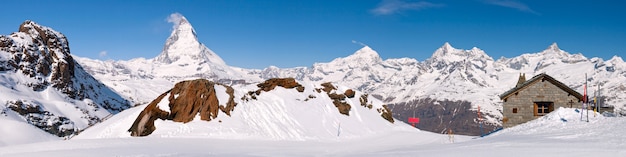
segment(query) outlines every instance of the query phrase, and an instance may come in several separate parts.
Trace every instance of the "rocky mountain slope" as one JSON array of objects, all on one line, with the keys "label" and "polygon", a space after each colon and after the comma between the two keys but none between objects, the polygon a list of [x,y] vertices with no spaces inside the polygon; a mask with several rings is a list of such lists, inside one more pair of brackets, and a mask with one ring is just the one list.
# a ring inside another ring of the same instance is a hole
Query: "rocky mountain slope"
[{"label": "rocky mountain slope", "polygon": [[[98,123],[107,117],[130,107],[130,103],[116,93],[84,71],[82,66],[76,62],[70,54],[69,42],[64,35],[48,27],[40,25],[32,21],[26,21],[19,26],[18,32],[7,35],[0,35],[0,94],[0,120],[2,124],[19,122],[33,125],[32,129],[40,129],[59,137],[66,137],[71,136],[91,125]],[[0,136],[18,136],[25,131],[21,129],[1,129]]]},{"label": "rocky mountain slope", "polygon": [[389,59],[383,60],[376,51],[366,45],[350,56],[335,59],[327,63],[317,63],[309,67],[300,67],[281,69],[273,66],[263,69],[245,69],[228,66],[214,53],[197,41],[193,29],[187,20],[182,20],[179,25],[172,33],[160,55],[152,59],[139,58],[127,61],[102,61],[76,57],[90,73],[132,101],[139,103],[147,103],[177,82],[186,79],[202,78],[229,85],[259,82],[266,79],[292,77],[299,81],[319,84],[326,82],[338,83],[357,90],[366,92],[388,104],[397,119],[404,121],[410,116],[416,115],[422,119],[419,129],[442,133],[449,128],[460,134],[476,135],[480,133],[477,114],[480,105],[486,130],[492,130],[500,126],[502,107],[498,95],[514,87],[521,72],[530,77],[542,73],[548,74],[578,91],[582,91],[585,72],[589,75],[590,89],[596,89],[596,85],[601,85],[602,95],[606,96],[605,104],[615,106],[620,113],[626,114],[623,103],[626,98],[626,63],[618,56],[606,61],[600,58],[587,58],[580,54],[571,54],[560,49],[556,43],[541,52],[524,54],[519,57],[494,59],[482,50],[474,47],[468,50],[454,48],[449,42],[434,51],[432,56],[424,61],[408,58]]}]

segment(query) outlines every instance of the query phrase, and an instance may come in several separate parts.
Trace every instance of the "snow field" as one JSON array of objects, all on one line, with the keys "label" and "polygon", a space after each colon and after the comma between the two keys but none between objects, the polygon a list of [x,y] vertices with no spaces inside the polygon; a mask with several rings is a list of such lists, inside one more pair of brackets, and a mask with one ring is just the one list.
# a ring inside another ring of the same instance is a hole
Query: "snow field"
[{"label": "snow field", "polygon": [[538,119],[504,130],[483,138],[475,138],[464,136],[454,136],[455,142],[451,143],[448,136],[402,127],[393,127],[386,131],[358,138],[319,141],[315,140],[296,141],[288,140],[191,138],[185,137],[162,137],[124,138],[74,139],[67,141],[55,141],[0,147],[0,156],[38,156],[42,155],[57,156],[206,156],[440,156],[444,157],[467,156],[499,157],[506,156],[531,156],[548,157],[557,156],[580,157],[596,156],[607,157],[620,157],[626,155],[626,137],[618,131],[626,129],[626,118],[620,117],[607,117],[598,114],[594,117],[591,111],[589,122],[580,119],[580,113],[570,108],[559,108],[551,113]]}]

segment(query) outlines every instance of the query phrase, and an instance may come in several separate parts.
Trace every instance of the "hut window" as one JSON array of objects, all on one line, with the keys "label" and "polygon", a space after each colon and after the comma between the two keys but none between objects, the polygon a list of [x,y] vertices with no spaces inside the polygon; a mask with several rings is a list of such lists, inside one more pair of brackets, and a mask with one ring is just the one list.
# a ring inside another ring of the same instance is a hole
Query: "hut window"
[{"label": "hut window", "polygon": [[535,102],[533,106],[534,106],[534,115],[537,116],[542,116],[547,114],[554,110],[554,103],[552,102]]},{"label": "hut window", "polygon": [[518,109],[517,108],[513,108],[512,111],[513,113],[517,113],[518,111]]}]

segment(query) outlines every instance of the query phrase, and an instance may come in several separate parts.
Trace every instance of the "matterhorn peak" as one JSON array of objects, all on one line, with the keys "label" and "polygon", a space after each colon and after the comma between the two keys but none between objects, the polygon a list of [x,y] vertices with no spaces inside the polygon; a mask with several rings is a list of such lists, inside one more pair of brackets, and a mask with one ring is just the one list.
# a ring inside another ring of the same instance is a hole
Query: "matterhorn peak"
[{"label": "matterhorn peak", "polygon": [[217,64],[225,64],[223,60],[203,44],[198,41],[195,30],[187,19],[181,14],[177,13],[172,13],[167,19],[167,21],[174,24],[173,30],[169,38],[168,38],[161,54],[155,58],[155,60],[164,63],[170,64],[181,60],[185,62],[193,61],[204,62],[206,61]]}]

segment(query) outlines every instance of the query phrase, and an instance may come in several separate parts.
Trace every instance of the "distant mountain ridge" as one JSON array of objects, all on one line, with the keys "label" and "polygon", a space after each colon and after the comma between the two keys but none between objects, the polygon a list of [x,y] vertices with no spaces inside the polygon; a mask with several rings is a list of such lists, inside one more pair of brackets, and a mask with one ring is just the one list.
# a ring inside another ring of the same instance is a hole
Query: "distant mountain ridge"
[{"label": "distant mountain ridge", "polygon": [[[408,114],[422,106],[430,109],[422,109],[416,114],[433,121],[431,126],[417,126],[421,129],[436,132],[442,132],[457,125],[468,125],[463,131],[455,131],[473,135],[478,135],[478,120],[475,116],[479,105],[486,124],[492,129],[500,126],[502,107],[498,95],[514,87],[519,75],[523,73],[530,77],[545,72],[578,91],[582,91],[582,85],[585,81],[584,74],[588,73],[590,89],[597,84],[602,85],[602,95],[606,96],[606,104],[615,106],[618,112],[625,114],[624,105],[626,101],[626,64],[618,55],[606,61],[600,58],[587,58],[580,54],[571,54],[560,49],[556,42],[541,52],[523,54],[517,57],[494,59],[482,50],[475,47],[469,50],[458,49],[447,43],[437,49],[429,59],[419,61],[410,58],[388,59],[382,60],[377,52],[368,46],[365,46],[349,56],[339,58],[327,63],[317,63],[309,67],[301,67],[281,69],[273,66],[263,69],[246,69],[229,66],[217,60],[218,56],[214,53],[206,53],[208,48],[191,48],[186,51],[173,51],[169,45],[180,40],[197,42],[194,31],[188,21],[183,24],[192,30],[182,31],[174,30],[167,42],[163,52],[158,56],[156,60],[168,61],[165,56],[172,62],[158,63],[153,59],[135,59],[128,61],[100,61],[77,57],[90,73],[135,102],[145,102],[172,86],[174,82],[186,79],[203,78],[230,85],[259,82],[266,79],[292,77],[299,81],[318,83],[329,82],[339,83],[350,88],[369,93],[391,105],[395,118],[405,121]],[[183,57],[187,54],[200,52],[210,58],[194,57]],[[457,116],[455,109],[470,113],[461,118]],[[137,89],[147,82],[154,82],[146,85],[148,89]],[[437,108],[427,106],[440,106],[445,110],[433,111]],[[179,35],[180,32],[192,32],[193,35]],[[180,59],[173,61],[178,54]],[[453,123],[453,121],[461,121],[464,123]],[[396,112],[397,109],[405,112]]]},{"label": "distant mountain ridge", "polygon": [[[310,67],[302,67],[286,69],[269,68],[256,72],[261,78],[295,76],[299,79],[307,81],[338,82],[365,92],[376,94],[387,103],[396,104],[391,106],[396,118],[405,121],[407,116],[420,105],[440,105],[452,103],[462,104],[469,101],[471,112],[476,112],[479,105],[488,125],[494,128],[500,125],[502,108],[498,95],[513,87],[518,76],[522,73],[532,76],[542,73],[546,73],[553,76],[578,91],[582,91],[582,86],[585,80],[584,75],[588,73],[590,89],[597,84],[602,85],[602,95],[606,96],[605,104],[614,105],[620,113],[625,114],[623,105],[626,98],[626,83],[626,65],[620,57],[616,56],[606,62],[600,58],[588,59],[581,54],[570,54],[560,49],[555,42],[546,49],[538,53],[531,53],[512,58],[502,58],[495,60],[489,56],[482,50],[475,48],[468,50],[457,49],[446,43],[436,50],[430,58],[422,62],[409,58],[378,60],[365,63],[351,58],[362,58],[360,51],[370,51],[369,56],[377,56],[376,52],[367,46],[348,57],[336,59],[328,63],[318,63]],[[425,129],[436,132],[442,132],[449,127],[441,124],[441,127]],[[470,133],[476,135],[478,124]],[[405,110],[410,112],[405,114],[395,110]],[[453,114],[449,114],[449,119],[453,119]],[[437,122],[444,121],[438,117]],[[588,94],[593,95],[592,89]]]},{"label": "distant mountain ridge", "polygon": [[[0,121],[15,121],[32,125],[51,134],[61,137],[70,137],[89,126],[100,122],[108,116],[117,113],[130,107],[130,103],[86,72],[73,58],[70,54],[69,42],[63,34],[45,26],[40,25],[28,20],[21,24],[17,32],[7,35],[0,35],[0,93],[3,93],[0,97]],[[25,130],[4,130],[9,132],[0,131],[3,136],[12,136],[20,133]]]}]

